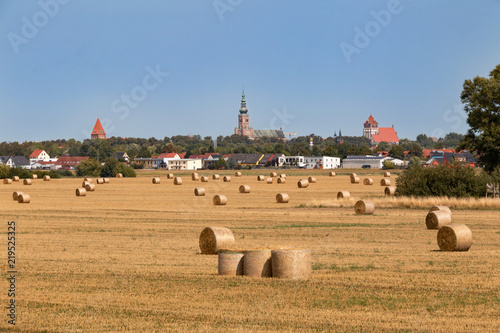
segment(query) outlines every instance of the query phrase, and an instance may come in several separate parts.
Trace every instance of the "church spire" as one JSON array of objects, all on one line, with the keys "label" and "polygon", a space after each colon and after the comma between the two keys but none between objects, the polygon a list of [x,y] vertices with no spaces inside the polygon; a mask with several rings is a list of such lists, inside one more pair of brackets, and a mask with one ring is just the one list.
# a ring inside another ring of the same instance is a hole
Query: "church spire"
[{"label": "church spire", "polygon": [[243,87],[241,103],[241,106],[239,110],[240,114],[246,114],[248,111],[246,107],[246,102],[244,90],[244,87]]}]

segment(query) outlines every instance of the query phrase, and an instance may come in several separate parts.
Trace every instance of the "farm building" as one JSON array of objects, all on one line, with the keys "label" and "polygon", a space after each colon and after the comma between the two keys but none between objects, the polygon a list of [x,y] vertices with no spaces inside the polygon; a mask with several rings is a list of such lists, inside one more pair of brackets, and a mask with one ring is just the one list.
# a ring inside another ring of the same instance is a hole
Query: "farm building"
[{"label": "farm building", "polygon": [[405,162],[401,160],[392,158],[391,157],[373,156],[368,155],[366,156],[347,156],[342,162],[344,168],[374,168],[379,169],[383,168],[383,162],[387,160],[392,162],[397,166],[404,166]]},{"label": "farm building", "polygon": [[54,164],[52,168],[55,169],[63,169],[74,170],[78,164],[79,164],[84,160],[89,159],[89,157],[75,157],[63,156],[65,157],[60,157]]},{"label": "farm building", "polygon": [[303,156],[286,156],[282,155],[284,156],[279,157],[278,164],[280,167],[283,166],[297,166],[301,167],[305,166],[305,157]]},{"label": "farm building", "polygon": [[336,157],[322,156],[308,156],[304,157],[305,168],[309,169],[332,169],[339,168],[341,164],[341,162],[340,158]]},{"label": "farm building", "polygon": [[243,166],[259,166],[257,165],[263,166],[267,165],[276,166],[279,162],[279,158],[284,154],[232,154],[229,158],[235,161],[238,165]]}]

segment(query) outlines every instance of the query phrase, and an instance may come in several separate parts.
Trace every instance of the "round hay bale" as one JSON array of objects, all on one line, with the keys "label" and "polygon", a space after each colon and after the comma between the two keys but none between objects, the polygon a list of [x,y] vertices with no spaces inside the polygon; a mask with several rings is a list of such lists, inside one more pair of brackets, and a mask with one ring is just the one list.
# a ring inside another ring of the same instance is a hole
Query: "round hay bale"
[{"label": "round hay bale", "polygon": [[174,178],[174,174],[170,173],[167,174],[167,179],[173,179]]},{"label": "round hay bale", "polygon": [[220,176],[218,174],[214,174],[212,177],[213,180],[219,180]]},{"label": "round hay bale", "polygon": [[307,188],[309,184],[308,180],[306,179],[302,179],[298,181],[298,188]]},{"label": "round hay bale", "polygon": [[250,193],[250,186],[248,185],[241,185],[239,188],[239,193]]},{"label": "round hay bale", "polygon": [[289,198],[288,194],[284,193],[278,193],[276,196],[276,202],[279,203],[287,203],[289,202]]},{"label": "round hay bale", "polygon": [[435,230],[440,229],[444,226],[451,225],[451,214],[446,211],[443,210],[439,211],[432,211],[428,213],[425,220],[427,228],[428,229]]},{"label": "round hay bale", "polygon": [[29,195],[24,193],[20,193],[18,196],[18,200],[17,198],[18,203],[30,203],[30,197]]},{"label": "round hay bale", "polygon": [[283,184],[286,183],[286,178],[281,178],[281,177],[277,179],[277,183],[279,184]]},{"label": "round hay bale", "polygon": [[200,177],[201,182],[208,182],[209,180],[210,179],[206,176],[201,176],[201,179]]},{"label": "round hay bale", "polygon": [[31,179],[24,179],[23,182],[24,185],[32,185],[32,183]]},{"label": "round hay bale", "polygon": [[38,177],[38,175],[36,174],[32,174],[31,177],[33,179],[37,179]]},{"label": "round hay bale", "polygon": [[278,176],[276,172],[271,172],[270,175],[270,177],[277,177]]},{"label": "round hay bale", "polygon": [[351,173],[350,176],[351,179],[358,176],[356,173]]},{"label": "round hay bale", "polygon": [[85,190],[89,192],[94,191],[95,191],[95,184],[89,183],[85,185]]},{"label": "round hay bale", "polygon": [[268,177],[266,180],[267,185],[268,184],[272,184],[273,182],[273,178],[272,177]]},{"label": "round hay bale", "polygon": [[363,182],[364,185],[373,185],[373,179],[369,178],[365,178]]},{"label": "round hay bale", "polygon": [[307,249],[280,249],[272,251],[272,273],[273,277],[285,279],[309,279],[312,273],[312,269],[311,250]]},{"label": "round hay bale", "polygon": [[12,184],[12,179],[5,178],[3,181],[4,184]]},{"label": "round hay bale", "polygon": [[117,173],[116,176],[116,178],[123,178],[123,174],[121,173]]},{"label": "round hay bale", "polygon": [[242,175],[242,173],[240,172],[235,172],[235,177],[241,177]]},{"label": "round hay bale", "polygon": [[77,188],[75,192],[76,192],[76,196],[86,196],[86,189],[84,188]]},{"label": "round hay bale", "polygon": [[202,187],[197,187],[199,188],[195,188],[194,191],[195,196],[205,196],[205,189]]},{"label": "round hay bale", "polygon": [[90,178],[86,177],[85,179],[84,177],[84,181],[92,183],[92,178]]},{"label": "round hay bale", "polygon": [[395,195],[395,194],[397,187],[395,186],[387,186],[389,187],[385,187],[384,192],[385,195],[387,196],[391,196]]},{"label": "round hay bale", "polygon": [[19,176],[13,176],[12,179],[14,182],[19,182],[19,178],[20,180]]},{"label": "round hay bale", "polygon": [[235,276],[244,274],[244,251],[240,251],[222,250],[218,252],[218,274],[226,276]]},{"label": "round hay bale", "polygon": [[374,205],[371,201],[365,200],[360,200],[356,202],[354,207],[355,211],[356,214],[361,215],[368,215],[373,214],[375,209]]},{"label": "round hay bale", "polygon": [[226,205],[227,203],[227,197],[223,195],[215,195],[213,198],[213,204],[216,205]]},{"label": "round hay bale", "polygon": [[108,184],[106,183],[110,183],[110,179],[108,178],[103,178],[103,183]]},{"label": "round hay bale", "polygon": [[258,181],[264,181],[265,180],[265,176],[263,175],[258,175],[257,178]]},{"label": "round hay bale", "polygon": [[437,237],[437,241],[441,251],[468,251],[472,244],[472,233],[470,229],[465,225],[461,224],[453,224],[455,225],[443,226],[438,232]]},{"label": "round hay bale", "polygon": [[310,176],[309,178],[308,176],[308,182],[311,183],[316,183],[316,177],[314,177]]},{"label": "round hay bale", "polygon": [[352,184],[356,184],[360,183],[360,178],[356,176],[351,178],[351,182]]},{"label": "round hay bale", "polygon": [[445,211],[449,213],[451,216],[451,209],[447,206],[439,206],[435,205],[437,206],[432,206],[429,211],[429,212],[436,211]]},{"label": "round hay bale", "polygon": [[182,178],[178,176],[176,177],[174,177],[174,185],[182,185]]},{"label": "round hay bale", "polygon": [[283,173],[284,174],[280,174],[279,177],[279,178],[283,178],[284,180],[287,176],[287,175]]},{"label": "round hay bale", "polygon": [[192,173],[192,181],[198,181],[200,177],[199,177],[198,173]]},{"label": "round hay bale", "polygon": [[88,184],[92,184],[92,183],[87,181],[83,181],[82,184],[81,188],[82,187],[86,187]]},{"label": "round hay bale", "polygon": [[223,179],[224,182],[231,182],[231,177],[229,176],[224,176]]},{"label": "round hay bale", "polygon": [[153,178],[152,179],[152,183],[155,184],[160,184],[160,179],[159,177],[155,177]]},{"label": "round hay bale", "polygon": [[390,186],[391,184],[391,183],[390,179],[381,179],[380,184],[382,186]]},{"label": "round hay bale", "polygon": [[335,177],[336,175],[336,173],[334,172],[329,172],[329,176],[331,177]]},{"label": "round hay bale", "polygon": [[272,258],[271,250],[244,250],[244,276],[261,277],[272,277]]},{"label": "round hay bale", "polygon": [[104,178],[97,178],[96,181],[97,184],[104,184]]},{"label": "round hay bale", "polygon": [[13,199],[14,201],[18,201],[18,198],[20,194],[22,194],[24,193],[20,191],[17,191],[13,192]]},{"label": "round hay bale", "polygon": [[199,246],[202,254],[217,254],[219,250],[230,247],[230,246],[234,245],[235,240],[233,234],[230,229],[223,227],[205,227],[202,231],[199,238]]},{"label": "round hay bale", "polygon": [[346,191],[339,191],[337,194],[337,199],[349,199],[350,197],[350,192]]},{"label": "round hay bale", "polygon": [[391,177],[391,173],[389,172],[384,172],[384,177]]},{"label": "round hay bale", "polygon": [[44,175],[43,177],[43,181],[50,181],[51,179],[52,178],[48,175]]}]

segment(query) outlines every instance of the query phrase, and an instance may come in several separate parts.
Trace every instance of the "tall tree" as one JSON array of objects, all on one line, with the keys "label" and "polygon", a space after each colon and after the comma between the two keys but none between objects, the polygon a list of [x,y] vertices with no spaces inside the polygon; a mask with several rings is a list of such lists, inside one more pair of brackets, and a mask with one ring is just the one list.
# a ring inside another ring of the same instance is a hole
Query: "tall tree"
[{"label": "tall tree", "polygon": [[467,121],[470,127],[464,139],[458,148],[476,150],[479,157],[479,161],[487,171],[493,171],[496,167],[500,166],[500,64],[490,72],[489,78],[480,77],[478,76],[471,80],[465,80],[461,97],[464,108],[468,116]]}]

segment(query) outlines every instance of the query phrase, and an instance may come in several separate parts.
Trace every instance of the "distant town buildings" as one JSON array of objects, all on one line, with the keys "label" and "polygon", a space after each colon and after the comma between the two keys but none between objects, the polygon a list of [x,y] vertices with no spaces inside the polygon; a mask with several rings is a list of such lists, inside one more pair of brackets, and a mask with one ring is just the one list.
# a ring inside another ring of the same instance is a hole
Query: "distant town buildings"
[{"label": "distant town buildings", "polygon": [[384,141],[392,145],[399,144],[399,139],[395,130],[394,126],[390,127],[379,127],[379,125],[372,115],[370,115],[367,121],[365,121],[363,128],[363,136],[369,139],[374,146],[379,144],[379,143]]}]

